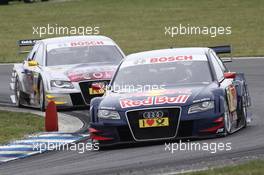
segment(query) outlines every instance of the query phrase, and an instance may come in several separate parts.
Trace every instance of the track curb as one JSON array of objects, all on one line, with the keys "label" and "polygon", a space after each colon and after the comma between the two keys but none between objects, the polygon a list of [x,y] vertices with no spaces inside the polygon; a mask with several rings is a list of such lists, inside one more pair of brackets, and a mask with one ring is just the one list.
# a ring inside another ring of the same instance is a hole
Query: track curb
[{"label": "track curb", "polygon": [[[75,143],[85,138],[89,137],[89,134],[80,134],[76,132],[81,129],[85,125],[82,121],[75,117],[60,112],[58,113],[59,127],[59,132],[42,132],[24,136],[24,138],[17,140],[10,141],[7,145],[0,145],[0,164],[14,160],[28,157],[34,155],[43,153],[43,152],[55,150],[60,147],[64,145]],[[15,107],[4,106],[0,106],[0,110],[3,111],[15,112],[30,113],[35,114],[41,117],[45,117],[45,113],[43,112],[27,109],[23,109]]]}]

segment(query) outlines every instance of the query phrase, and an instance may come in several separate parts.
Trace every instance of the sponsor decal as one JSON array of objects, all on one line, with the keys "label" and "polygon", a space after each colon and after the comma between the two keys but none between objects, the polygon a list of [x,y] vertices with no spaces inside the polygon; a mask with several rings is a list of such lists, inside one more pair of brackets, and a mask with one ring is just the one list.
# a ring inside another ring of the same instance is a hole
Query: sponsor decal
[{"label": "sponsor decal", "polygon": [[103,89],[96,90],[92,88],[89,88],[89,94],[94,95],[98,95],[106,93],[105,92],[105,90]]},{"label": "sponsor decal", "polygon": [[168,56],[150,57],[141,58],[129,59],[122,64],[122,67],[132,66],[136,65],[149,64],[168,63],[177,62],[184,62],[201,61],[207,61],[207,59],[206,55],[168,55]]},{"label": "sponsor decal", "polygon": [[144,96],[159,96],[163,95],[176,94],[192,94],[192,93],[191,89],[186,89],[188,88],[184,89],[185,88],[181,89],[165,89],[153,90],[142,92],[134,93],[133,96],[139,96],[137,97]]},{"label": "sponsor decal", "polygon": [[[91,95],[95,95],[104,94],[105,93],[105,89],[103,88],[105,88],[105,84],[100,82],[95,82],[97,83],[92,83],[92,87],[90,88],[89,89],[89,94]],[[99,87],[97,88],[93,88],[93,86]]]},{"label": "sponsor decal", "polygon": [[104,45],[104,42],[102,41],[74,41],[76,42],[71,42],[70,45],[70,47],[78,47],[87,46],[91,46]]},{"label": "sponsor decal", "polygon": [[123,99],[120,99],[120,104],[121,108],[137,107],[144,106],[156,105],[167,104],[177,104],[186,103],[190,95],[179,95],[177,96],[172,97],[164,96],[160,96],[148,97],[142,100]]},{"label": "sponsor decal", "polygon": [[192,55],[187,55],[189,56],[178,56],[164,57],[154,58],[150,58],[150,63],[162,63],[169,62],[184,61],[189,61],[193,60],[193,59]]},{"label": "sponsor decal", "polygon": [[139,128],[143,128],[156,127],[164,127],[169,126],[169,118],[167,117],[163,118],[159,118],[147,119],[140,119],[139,122]]},{"label": "sponsor decal", "polygon": [[73,42],[58,43],[52,44],[48,44],[47,47],[47,52],[48,52],[54,49],[65,48],[79,47],[92,46],[96,46],[111,45],[115,45],[115,44],[109,41],[71,41]]},{"label": "sponsor decal", "polygon": [[107,79],[111,79],[114,73],[114,71],[102,71],[104,72],[100,72],[86,73],[79,73],[69,72],[68,74],[68,78],[73,82],[77,82],[83,80],[90,80]]}]

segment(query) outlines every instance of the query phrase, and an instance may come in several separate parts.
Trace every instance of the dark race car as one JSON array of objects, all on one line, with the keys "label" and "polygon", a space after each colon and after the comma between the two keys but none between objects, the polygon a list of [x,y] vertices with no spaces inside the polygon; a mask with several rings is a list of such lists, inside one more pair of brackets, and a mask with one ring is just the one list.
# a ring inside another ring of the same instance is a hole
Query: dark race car
[{"label": "dark race car", "polygon": [[125,58],[120,65],[110,84],[106,93],[103,97],[94,98],[91,103],[90,113],[91,121],[89,130],[92,140],[98,142],[102,145],[110,145],[118,143],[151,141],[181,138],[199,138],[219,136],[225,136],[247,126],[247,120],[248,114],[247,110],[250,105],[250,100],[246,82],[243,73],[229,72],[223,62],[217,55],[217,53],[225,53],[231,51],[230,47],[217,47],[213,48],[182,48],[158,50],[143,52],[130,55]]}]

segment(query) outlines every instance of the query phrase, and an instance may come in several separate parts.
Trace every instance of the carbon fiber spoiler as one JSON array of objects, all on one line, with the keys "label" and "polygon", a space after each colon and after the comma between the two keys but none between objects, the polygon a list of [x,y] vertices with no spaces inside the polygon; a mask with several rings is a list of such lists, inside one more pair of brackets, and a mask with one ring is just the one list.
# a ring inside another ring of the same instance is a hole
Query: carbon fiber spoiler
[{"label": "carbon fiber spoiler", "polygon": [[41,40],[39,39],[25,39],[23,40],[19,40],[18,39],[17,44],[19,48],[19,54],[25,53],[29,53],[31,49],[29,50],[22,50],[22,47],[27,47],[29,49],[30,46],[32,48],[38,40]]},{"label": "carbon fiber spoiler", "polygon": [[221,58],[223,62],[232,62],[232,50],[231,45],[224,45],[220,46],[208,47],[211,48],[213,50],[214,50],[215,53],[219,55],[220,54],[225,54],[230,53],[230,58],[223,58],[223,59]]}]

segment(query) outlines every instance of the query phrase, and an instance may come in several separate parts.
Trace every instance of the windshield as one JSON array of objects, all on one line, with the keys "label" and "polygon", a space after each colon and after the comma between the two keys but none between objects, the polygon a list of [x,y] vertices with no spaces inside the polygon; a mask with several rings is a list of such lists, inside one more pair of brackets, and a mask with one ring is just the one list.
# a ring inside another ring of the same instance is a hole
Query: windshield
[{"label": "windshield", "polygon": [[[125,88],[133,86],[162,86],[166,88],[166,86],[174,86],[187,84],[208,83],[212,81],[212,79],[208,63],[207,61],[180,61],[178,62],[165,63],[157,64],[146,64],[127,66],[121,66],[111,86],[122,88],[120,89]],[[116,88],[113,89],[116,91]]]},{"label": "windshield", "polygon": [[109,45],[105,45],[101,46],[95,46],[75,47],[66,47],[58,48],[47,50],[47,60],[46,64],[47,66],[66,65],[72,64],[87,63],[100,63],[105,62],[109,63],[118,64],[121,60],[123,57],[119,51],[116,47],[117,46]]}]

